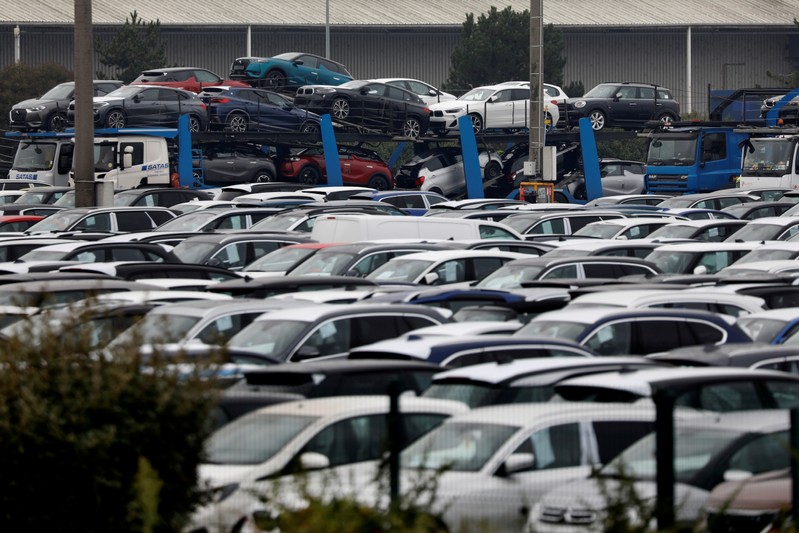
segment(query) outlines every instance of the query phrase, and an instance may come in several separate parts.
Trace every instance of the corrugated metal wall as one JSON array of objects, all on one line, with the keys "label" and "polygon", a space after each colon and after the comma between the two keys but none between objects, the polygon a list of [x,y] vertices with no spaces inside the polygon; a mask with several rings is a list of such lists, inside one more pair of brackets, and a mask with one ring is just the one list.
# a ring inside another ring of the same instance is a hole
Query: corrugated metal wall
[{"label": "corrugated metal wall", "polygon": [[[565,32],[566,82],[582,81],[587,90],[603,81],[631,80],[657,83],[671,88],[686,113],[688,98],[686,63],[687,40],[685,31],[629,31]],[[789,33],[756,33],[702,30],[692,33],[692,77],[691,100],[693,110],[701,114],[706,112],[708,83],[715,89],[777,85],[766,72],[783,73],[791,71],[797,65],[788,57]],[[331,57],[347,65],[356,78],[404,76],[425,80],[435,85],[440,85],[447,79],[450,55],[459,42],[459,30],[407,31],[376,30],[362,31],[337,31],[331,31]],[[231,60],[246,54],[247,27],[222,29],[162,28],[170,64],[208,68],[222,75],[227,74]],[[73,37],[71,28],[23,27],[21,41],[22,61],[33,65],[56,63],[72,68]],[[288,51],[303,51],[324,55],[324,29],[314,28],[307,31],[260,28],[252,33],[252,54],[266,56]],[[13,26],[0,27],[0,68],[13,63]],[[98,27],[94,35],[101,40],[110,39],[114,32]],[[111,73],[98,62],[95,71]]]}]

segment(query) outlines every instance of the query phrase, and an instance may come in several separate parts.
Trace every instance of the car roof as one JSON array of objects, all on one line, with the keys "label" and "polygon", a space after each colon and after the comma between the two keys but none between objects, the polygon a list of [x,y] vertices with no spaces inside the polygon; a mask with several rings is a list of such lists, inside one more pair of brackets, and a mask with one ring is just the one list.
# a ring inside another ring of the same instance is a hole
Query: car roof
[{"label": "car roof", "polygon": [[287,308],[302,307],[310,305],[308,302],[271,300],[265,299],[246,299],[236,298],[229,300],[197,300],[189,302],[180,302],[166,305],[153,310],[158,314],[203,317],[222,315],[237,312],[264,312],[282,311]]},{"label": "car roof", "polygon": [[760,246],[760,243],[754,241],[746,242],[706,242],[692,242],[674,243],[672,244],[666,243],[652,251],[661,252],[703,252],[726,251],[750,251]]},{"label": "car roof", "polygon": [[[360,414],[385,413],[389,410],[389,395],[364,395],[360,396],[335,396],[320,398],[304,399],[276,404],[261,408],[243,416],[256,417],[260,414],[291,414],[322,417],[347,418]],[[400,397],[400,409],[404,412],[424,412],[428,411],[454,414],[467,411],[468,407],[461,402],[450,400],[442,400],[405,395]]]},{"label": "car roof", "polygon": [[[306,302],[302,309],[287,309],[278,311],[267,316],[260,317],[255,320],[281,320],[305,322],[312,322],[327,317],[333,317],[342,315],[363,313],[370,314],[417,313],[421,315],[433,315],[438,317],[442,322],[446,321],[447,310],[441,309],[436,309],[410,304],[375,304],[371,303],[363,304],[359,303],[343,304],[312,304]],[[275,302],[285,303],[294,300],[275,300]]]},{"label": "car roof", "polygon": [[733,318],[727,316],[704,311],[684,309],[664,309],[660,308],[648,309],[623,309],[611,307],[584,307],[579,308],[569,308],[541,313],[530,322],[545,321],[559,321],[577,323],[582,323],[588,325],[594,324],[601,320],[628,318],[639,319],[653,317],[675,317],[708,319],[712,320],[718,318],[728,323],[732,322]]}]

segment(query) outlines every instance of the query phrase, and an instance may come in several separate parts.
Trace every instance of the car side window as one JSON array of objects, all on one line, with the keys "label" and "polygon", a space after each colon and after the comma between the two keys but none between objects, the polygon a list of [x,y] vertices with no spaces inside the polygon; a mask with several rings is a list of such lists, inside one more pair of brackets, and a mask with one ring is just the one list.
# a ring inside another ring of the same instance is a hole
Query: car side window
[{"label": "car side window", "polygon": [[212,83],[216,84],[222,81],[219,77],[205,70],[195,70],[193,73],[195,78],[198,82],[205,83]]},{"label": "car side window", "polygon": [[[793,409],[799,407],[799,387],[797,383],[788,381],[766,380],[763,382],[766,389],[770,394],[777,408],[784,409]],[[789,367],[785,370],[795,375],[799,373],[799,368],[796,361],[789,361]]]},{"label": "car side window", "polygon": [[571,279],[578,278],[578,272],[577,265],[571,264],[553,268],[541,276],[540,275],[540,279]]},{"label": "car side window", "polygon": [[154,90],[144,91],[141,95],[141,99],[144,101],[153,101],[176,102],[178,99],[178,93],[174,91],[166,89],[162,89],[158,90]]},{"label": "car side window", "polygon": [[302,62],[302,66],[308,68],[316,69],[319,65],[319,58],[309,55],[302,55],[295,59]]},{"label": "car side window", "polygon": [[498,228],[494,226],[480,225],[479,227],[480,239],[502,239],[504,240],[509,239],[514,240],[516,237],[508,231]]},{"label": "car side window", "polygon": [[118,229],[120,231],[138,231],[150,229],[154,227],[153,223],[145,211],[121,211],[116,213],[115,213]]},{"label": "car side window", "polygon": [[246,257],[246,243],[237,243],[226,246],[218,252],[209,260],[209,264],[226,268],[241,268],[245,265]]},{"label": "car side window", "polygon": [[137,249],[131,248],[119,248],[110,250],[111,256],[111,261],[143,261],[147,260],[147,259],[142,251]]},{"label": "car side window", "polygon": [[588,338],[583,344],[597,353],[601,355],[609,355],[632,354],[632,325],[628,322],[619,322],[607,325],[601,327],[588,337]]},{"label": "car side window", "polygon": [[348,351],[352,346],[351,342],[352,338],[351,332],[353,320],[349,318],[342,318],[344,319],[332,320],[324,323],[319,326],[302,346],[303,349],[311,348],[317,352],[316,355],[321,356],[338,354]]},{"label": "car side window", "polygon": [[650,87],[640,87],[639,90],[639,98],[644,99],[652,99],[652,101],[655,97],[655,89]]},{"label": "car side window", "polygon": [[599,463],[604,464],[614,458],[630,445],[651,432],[654,428],[654,422],[642,421],[630,421],[626,422],[618,421],[599,421],[592,424],[597,447]]},{"label": "car side window", "polygon": [[512,101],[512,90],[508,89],[509,90],[502,90],[497,92],[493,97],[493,103],[507,102]]},{"label": "car side window", "polygon": [[132,148],[132,165],[139,165],[143,164],[144,160],[144,142],[121,142],[119,148],[121,153],[124,153],[127,148],[130,147]]},{"label": "car side window", "polygon": [[385,96],[386,92],[387,86],[380,84],[368,84],[363,87],[367,89],[369,95],[376,96]]},{"label": "car side window", "polygon": [[434,273],[438,275],[438,279],[431,284],[435,285],[440,285],[466,281],[466,268],[465,259],[446,261],[434,269]]},{"label": "car side window", "polygon": [[633,99],[637,98],[638,89],[635,87],[623,86],[625,87],[620,87],[617,93],[620,99]]},{"label": "car side window", "polygon": [[787,430],[774,434],[766,434],[758,437],[748,442],[732,455],[729,462],[729,469],[745,471],[756,474],[790,467],[790,455],[786,447],[789,442],[789,436]]},{"label": "car side window", "polygon": [[675,406],[686,406],[718,412],[724,412],[767,408],[757,391],[756,386],[753,382],[738,381],[738,382],[709,384],[689,391],[675,398]]},{"label": "car side window", "polygon": [[515,450],[515,453],[532,453],[534,458],[533,470],[537,471],[558,468],[572,467],[584,464],[579,426],[578,422],[547,427],[533,433],[525,443]]},{"label": "car side window", "polygon": [[84,218],[81,222],[74,226],[74,230],[95,231],[111,231],[112,228],[111,223],[111,217],[110,213],[98,213],[100,214],[91,215]]}]

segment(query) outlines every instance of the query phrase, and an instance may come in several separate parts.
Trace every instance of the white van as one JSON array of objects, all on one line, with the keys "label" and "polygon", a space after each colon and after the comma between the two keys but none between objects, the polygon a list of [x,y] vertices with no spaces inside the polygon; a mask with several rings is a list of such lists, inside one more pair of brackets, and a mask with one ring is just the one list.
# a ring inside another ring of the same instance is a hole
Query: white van
[{"label": "white van", "polygon": [[392,239],[474,240],[479,239],[502,239],[523,240],[522,236],[509,227],[495,222],[472,219],[452,219],[448,218],[387,216],[348,214],[318,216],[311,232],[311,237],[318,242],[329,243],[338,243]]}]

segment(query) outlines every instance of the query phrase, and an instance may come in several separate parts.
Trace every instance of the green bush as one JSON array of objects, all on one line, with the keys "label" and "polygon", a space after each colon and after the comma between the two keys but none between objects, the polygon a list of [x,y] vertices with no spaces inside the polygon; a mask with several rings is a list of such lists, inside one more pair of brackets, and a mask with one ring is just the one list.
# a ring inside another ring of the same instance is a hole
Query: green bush
[{"label": "green bush", "polygon": [[73,73],[62,66],[57,64],[48,64],[34,67],[23,64],[14,64],[0,70],[0,109],[5,110],[0,116],[0,128],[7,129],[9,125],[8,120],[8,112],[13,105],[23,100],[39,97],[57,84],[73,80]]},{"label": "green bush", "polygon": [[[203,443],[209,431],[208,414],[216,398],[213,387],[197,375],[179,376],[157,357],[144,366],[136,348],[117,350],[111,357],[88,353],[88,339],[81,335],[61,335],[54,331],[5,340],[0,346],[0,465],[4,481],[0,486],[0,522],[4,531],[115,532],[179,531],[194,506],[203,500],[197,481],[197,467],[201,460]],[[76,310],[76,325],[80,320],[80,311]],[[78,331],[74,326],[63,331]]]}]

